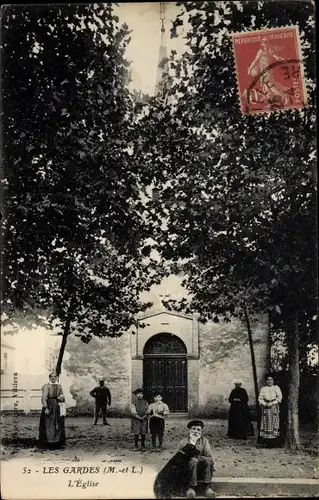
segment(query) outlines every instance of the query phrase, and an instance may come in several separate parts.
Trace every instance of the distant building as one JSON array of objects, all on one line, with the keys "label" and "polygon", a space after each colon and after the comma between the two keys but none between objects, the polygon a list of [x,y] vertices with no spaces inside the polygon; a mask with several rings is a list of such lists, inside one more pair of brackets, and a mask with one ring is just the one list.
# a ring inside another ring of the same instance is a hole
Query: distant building
[{"label": "distant building", "polygon": [[[1,348],[1,411],[11,411],[15,410],[22,411],[27,414],[33,411],[38,411],[42,408],[41,399],[41,388],[48,380],[49,371],[52,370],[52,355],[55,355],[59,348],[61,339],[51,332],[53,331],[40,327],[29,330],[26,328],[17,328],[14,334],[10,335],[2,333]],[[71,383],[67,375],[63,374],[60,381],[63,387],[66,398],[67,407],[72,407],[75,403],[69,390]]]},{"label": "distant building", "polygon": [[1,341],[1,375],[11,373],[15,371],[15,348],[7,342]]}]

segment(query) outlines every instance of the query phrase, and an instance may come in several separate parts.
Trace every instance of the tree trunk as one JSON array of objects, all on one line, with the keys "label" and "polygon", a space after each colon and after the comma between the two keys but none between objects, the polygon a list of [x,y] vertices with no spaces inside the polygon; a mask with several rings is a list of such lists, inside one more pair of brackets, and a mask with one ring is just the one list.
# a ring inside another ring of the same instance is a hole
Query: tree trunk
[{"label": "tree trunk", "polygon": [[299,429],[299,393],[300,379],[299,356],[299,337],[298,316],[296,312],[293,319],[286,327],[286,332],[287,344],[289,355],[289,367],[290,375],[288,397],[287,428],[285,447],[292,450],[296,450],[300,448]]},{"label": "tree trunk", "polygon": [[259,395],[258,383],[256,363],[254,349],[252,333],[250,321],[246,304],[244,304],[243,307],[245,320],[247,328],[250,349],[252,366],[255,395],[255,400],[257,417],[258,429],[259,431],[260,420],[258,399]]},{"label": "tree trunk", "polygon": [[70,332],[71,315],[70,312],[69,312],[65,323],[62,340],[61,344],[58,358],[56,366],[56,373],[58,377],[61,373],[61,368],[64,354],[67,342],[67,339]]},{"label": "tree trunk", "polygon": [[56,367],[56,373],[58,377],[61,373],[61,370],[63,358],[67,342],[68,336],[70,332],[70,326],[75,303],[74,286],[74,281],[73,268],[71,262],[69,262],[66,271],[66,288],[70,302],[64,327],[62,340]]}]

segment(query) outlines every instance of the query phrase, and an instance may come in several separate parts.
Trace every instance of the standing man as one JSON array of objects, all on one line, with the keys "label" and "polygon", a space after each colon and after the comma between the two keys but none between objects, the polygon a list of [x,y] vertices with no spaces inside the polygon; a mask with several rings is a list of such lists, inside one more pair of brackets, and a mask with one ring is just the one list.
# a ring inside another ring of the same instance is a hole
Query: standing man
[{"label": "standing man", "polygon": [[111,406],[111,395],[110,390],[104,385],[104,381],[102,378],[99,382],[99,386],[95,387],[90,393],[90,394],[95,400],[94,419],[93,424],[96,425],[99,417],[100,409],[102,413],[103,425],[111,425],[107,422],[106,418],[107,406]]}]

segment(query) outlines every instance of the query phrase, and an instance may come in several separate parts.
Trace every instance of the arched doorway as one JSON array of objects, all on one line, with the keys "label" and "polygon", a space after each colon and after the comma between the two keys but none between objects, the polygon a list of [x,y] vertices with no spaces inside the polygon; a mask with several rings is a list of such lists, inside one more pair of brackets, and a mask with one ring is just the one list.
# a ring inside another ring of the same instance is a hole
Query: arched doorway
[{"label": "arched doorway", "polygon": [[171,412],[188,412],[187,391],[187,351],[184,343],[178,336],[168,333],[160,333],[150,338],[146,343],[143,352],[143,386],[145,393],[145,397],[150,401],[155,390],[159,390],[163,395],[163,399],[168,405]]}]

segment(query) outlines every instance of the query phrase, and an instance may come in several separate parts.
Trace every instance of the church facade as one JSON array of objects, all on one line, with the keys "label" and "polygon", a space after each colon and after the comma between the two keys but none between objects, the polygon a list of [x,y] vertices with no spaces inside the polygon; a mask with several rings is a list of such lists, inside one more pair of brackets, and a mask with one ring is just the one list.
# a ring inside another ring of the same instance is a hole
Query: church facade
[{"label": "church facade", "polygon": [[[189,316],[166,311],[158,311],[142,319],[148,325],[131,338],[130,356],[131,360],[131,387],[143,386],[147,398],[151,397],[154,390],[161,390],[164,398],[172,412],[206,416],[217,416],[226,412],[229,406],[228,397],[236,378],[240,378],[250,397],[250,403],[254,406],[254,390],[250,349],[245,325],[235,319],[229,323],[199,323],[197,315]],[[268,344],[268,322],[266,318],[261,318],[254,324],[254,345],[258,374],[260,383],[267,370],[269,361]]]},{"label": "church facade", "polygon": [[[255,400],[251,356],[246,325],[239,320],[201,323],[196,314],[190,315],[165,310],[162,300],[168,297],[178,300],[186,293],[175,275],[164,279],[163,283],[145,294],[143,300],[154,304],[139,320],[140,327],[117,338],[105,337],[101,338],[93,337],[89,344],[83,343],[79,337],[71,335],[67,343],[60,380],[66,396],[69,415],[93,415],[94,402],[89,392],[97,385],[99,379],[104,378],[112,394],[112,404],[108,412],[115,416],[128,416],[134,390],[139,387],[143,388],[147,400],[151,402],[154,391],[160,390],[172,413],[212,418],[226,415],[229,407],[228,398],[235,379],[240,378],[249,395],[249,403],[254,408]],[[12,381],[15,375],[19,385],[19,410],[38,412],[41,408],[41,387],[47,380],[49,371],[55,366],[61,340],[52,331],[39,328],[39,331],[24,331],[19,334],[15,346],[15,361],[1,377],[3,402],[3,409],[12,410]],[[251,322],[259,388],[262,384],[264,375],[269,368],[269,328],[267,316]],[[26,349],[31,333],[37,340],[37,352],[34,360],[30,349]]]},{"label": "church facade", "polygon": [[[127,416],[135,388],[142,387],[147,400],[151,401],[155,389],[162,392],[164,401],[168,404],[172,413],[193,416],[211,417],[226,416],[229,407],[228,396],[234,385],[234,380],[240,378],[248,393],[250,406],[255,407],[255,398],[251,357],[246,325],[237,319],[227,322],[208,322],[204,324],[199,321],[198,315],[188,315],[165,310],[161,302],[162,293],[154,293],[148,298],[154,301],[154,306],[144,315],[139,318],[139,323],[144,326],[117,338],[93,338],[89,344],[84,344],[77,338],[70,338],[67,347],[67,359],[63,365],[63,372],[72,380],[71,393],[77,404],[73,410],[81,414],[91,414],[93,410],[93,402],[89,394],[100,377],[104,379],[112,394],[112,403],[110,414]],[[254,349],[259,387],[261,386],[265,374],[269,368],[269,326],[267,317],[260,317],[252,323]],[[178,298],[183,291],[175,289],[174,298]]]}]

